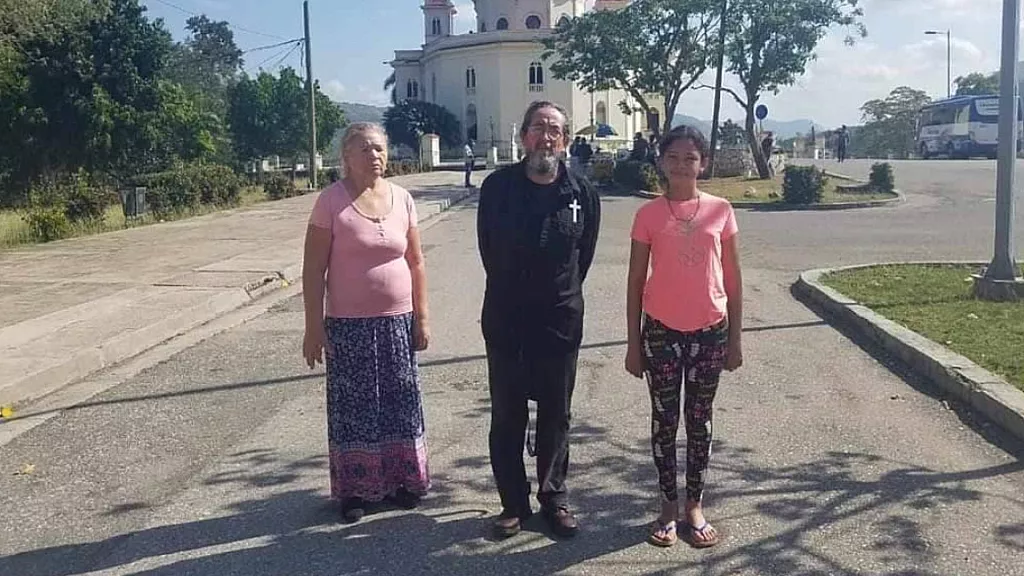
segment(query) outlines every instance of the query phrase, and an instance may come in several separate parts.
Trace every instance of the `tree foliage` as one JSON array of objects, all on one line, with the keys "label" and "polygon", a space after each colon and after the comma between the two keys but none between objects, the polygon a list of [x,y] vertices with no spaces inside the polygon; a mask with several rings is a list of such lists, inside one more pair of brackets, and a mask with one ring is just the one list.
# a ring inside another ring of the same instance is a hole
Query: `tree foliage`
[{"label": "tree foliage", "polygon": [[865,124],[857,133],[856,142],[857,154],[884,159],[890,154],[898,158],[908,158],[915,150],[915,131],[917,114],[922,107],[931,100],[925,92],[905,86],[895,88],[885,99],[875,99],[864,103],[861,108]]},{"label": "tree foliage", "polygon": [[[277,76],[267,72],[261,72],[255,77],[244,76],[229,92],[229,123],[234,139],[235,151],[239,158],[247,160],[275,155],[301,157],[308,153],[309,126],[308,95],[304,82],[292,68],[283,68]],[[317,82],[315,86],[318,152],[323,152],[327,150],[335,133],[346,124],[344,116],[339,106],[322,93]]]},{"label": "tree foliage", "polygon": [[[149,18],[139,0],[0,0],[0,205],[25,205],[45,191],[65,188],[83,174],[99,188],[134,180],[141,174],[163,173],[188,163],[235,165],[239,161],[272,154],[306,157],[308,143],[308,95],[304,81],[289,69],[268,78],[270,90],[265,90],[259,78],[250,81],[242,76],[242,51],[236,46],[230,24],[195,15],[183,23],[188,36],[176,44],[161,20]],[[339,107],[316,89],[318,144],[324,151],[345,120]],[[240,108],[232,110],[232,97],[236,93],[252,99],[238,98]],[[246,80],[243,90],[234,89]],[[236,149],[246,153],[236,158]]]},{"label": "tree foliage", "polygon": [[[680,97],[695,84],[708,67],[714,54],[720,15],[717,0],[642,0],[623,9],[591,12],[558,27],[552,37],[545,39],[544,59],[551,60],[550,70],[556,78],[570,80],[585,89],[596,91],[615,89],[624,90],[635,102],[635,108],[625,102],[619,104],[626,110],[637,109],[649,113],[658,112],[663,116],[663,130],[669,131]],[[661,98],[662,106],[660,111],[651,95]]]},{"label": "tree foliage", "polygon": [[866,31],[861,23],[862,10],[858,6],[858,0],[776,0],[768,3],[763,0],[731,0],[727,21],[725,54],[727,61],[726,69],[738,78],[742,87],[742,94],[732,90],[727,90],[746,112],[745,132],[761,178],[769,178],[769,170],[755,133],[755,111],[761,97],[767,93],[777,93],[781,87],[792,85],[805,71],[807,64],[814,59],[817,45],[832,27],[848,27],[853,34],[847,36],[847,42],[852,43],[856,35],[865,36]]},{"label": "tree foliage", "polygon": [[995,73],[988,75],[976,72],[963,76],[957,77],[954,82],[957,88],[955,94],[959,96],[966,95],[975,95],[998,94],[1000,87],[1000,80],[999,73]]},{"label": "tree foliage", "polygon": [[407,145],[418,152],[420,135],[429,133],[438,134],[443,146],[452,147],[459,145],[462,140],[460,124],[456,117],[444,107],[432,103],[416,100],[407,100],[387,109],[384,114],[383,123],[391,144]]}]

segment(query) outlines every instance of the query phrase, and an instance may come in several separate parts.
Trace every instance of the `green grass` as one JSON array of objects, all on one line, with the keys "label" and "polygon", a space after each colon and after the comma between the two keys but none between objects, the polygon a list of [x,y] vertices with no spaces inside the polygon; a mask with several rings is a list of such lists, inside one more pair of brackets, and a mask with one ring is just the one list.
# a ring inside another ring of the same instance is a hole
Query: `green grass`
[{"label": "green grass", "polygon": [[[0,210],[0,249],[36,243],[25,219],[27,212],[20,210]],[[120,230],[126,227],[121,205],[115,205],[107,208],[102,218],[92,222],[76,223],[71,225],[70,238]],[[238,207],[251,205],[268,200],[261,186],[243,188],[239,198]],[[204,205],[195,209],[168,216],[163,220],[177,220],[199,216],[227,209],[225,206]],[[152,224],[158,221],[151,213],[129,222],[129,227]]]},{"label": "green grass", "polygon": [[837,272],[823,277],[823,283],[890,319],[970,359],[981,366],[1005,378],[1012,384],[1024,391],[1024,302],[998,303],[975,300],[971,295],[972,285],[970,274],[977,272],[976,267],[950,264],[941,266],[905,265],[881,266]]},{"label": "green grass", "polygon": [[[719,178],[699,182],[698,186],[703,191],[729,200],[733,202],[757,202],[768,203],[781,202],[782,186],[782,175],[770,180],[750,179],[745,177]],[[848,182],[829,177],[822,203],[855,202],[896,198],[896,194],[891,194],[871,192],[844,192],[837,190],[836,185],[848,184]],[[772,198],[773,193],[778,196]]]}]

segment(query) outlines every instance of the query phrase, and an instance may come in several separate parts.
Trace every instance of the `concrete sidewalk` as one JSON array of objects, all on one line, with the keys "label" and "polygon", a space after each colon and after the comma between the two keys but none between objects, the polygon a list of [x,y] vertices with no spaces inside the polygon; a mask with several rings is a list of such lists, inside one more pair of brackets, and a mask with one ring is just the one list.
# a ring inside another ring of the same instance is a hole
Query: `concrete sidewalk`
[{"label": "concrete sidewalk", "polygon": [[[306,221],[317,194],[308,195],[184,220],[0,252],[0,398],[0,405],[21,404],[37,399],[98,370],[116,364],[241,306],[300,277],[302,249]],[[414,192],[422,223],[467,197],[471,191],[461,187],[462,173],[437,172],[399,177],[392,180]]]}]

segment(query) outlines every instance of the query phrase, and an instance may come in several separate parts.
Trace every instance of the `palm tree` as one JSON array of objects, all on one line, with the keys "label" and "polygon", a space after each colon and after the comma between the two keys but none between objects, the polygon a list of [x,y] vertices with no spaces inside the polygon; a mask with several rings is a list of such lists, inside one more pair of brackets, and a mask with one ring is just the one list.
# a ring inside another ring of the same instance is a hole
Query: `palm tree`
[{"label": "palm tree", "polygon": [[390,90],[390,99],[393,106],[398,104],[397,92],[396,83],[397,85],[396,73],[394,70],[385,81],[384,86],[384,90]]}]

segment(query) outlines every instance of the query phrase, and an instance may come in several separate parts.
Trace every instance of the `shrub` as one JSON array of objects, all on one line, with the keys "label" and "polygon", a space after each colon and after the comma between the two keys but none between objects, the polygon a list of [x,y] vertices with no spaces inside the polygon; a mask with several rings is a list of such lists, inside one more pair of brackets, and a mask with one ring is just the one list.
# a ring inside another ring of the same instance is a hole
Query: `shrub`
[{"label": "shrub", "polygon": [[415,160],[405,159],[401,160],[389,161],[386,171],[385,177],[403,176],[402,175],[421,173],[419,163]]},{"label": "shrub", "polygon": [[325,187],[336,182],[341,179],[340,168],[335,167],[319,171],[317,180],[318,186]]},{"label": "shrub", "polygon": [[64,210],[56,207],[48,207],[46,208],[36,208],[29,212],[25,219],[29,227],[31,236],[38,242],[47,242],[60,239],[68,236],[71,230],[70,223]]},{"label": "shrub", "polygon": [[891,164],[887,163],[876,163],[872,165],[869,179],[869,183],[874,190],[885,192],[893,192],[895,188],[894,176]]},{"label": "shrub", "polygon": [[196,164],[179,166],[166,172],[145,175],[137,177],[132,184],[146,187],[146,201],[153,214],[159,217],[175,212],[179,213],[196,208],[202,204],[228,206],[237,204],[244,181],[229,167],[215,164],[203,165]]},{"label": "shrub", "polygon": [[603,159],[592,162],[591,167],[591,177],[594,181],[603,185],[610,184],[614,179],[614,175],[615,161],[608,159]]},{"label": "shrub", "polygon": [[657,191],[660,186],[660,181],[658,173],[655,167],[650,163],[643,161],[637,161],[628,160],[615,163],[613,171],[613,177],[615,182],[632,189],[651,191]]},{"label": "shrub", "polygon": [[813,166],[788,166],[785,170],[783,185],[783,201],[792,204],[811,204],[821,202],[827,180],[823,172]]},{"label": "shrub", "polygon": [[293,181],[283,174],[269,174],[264,181],[264,190],[270,200],[278,200],[293,197],[300,194]]}]

